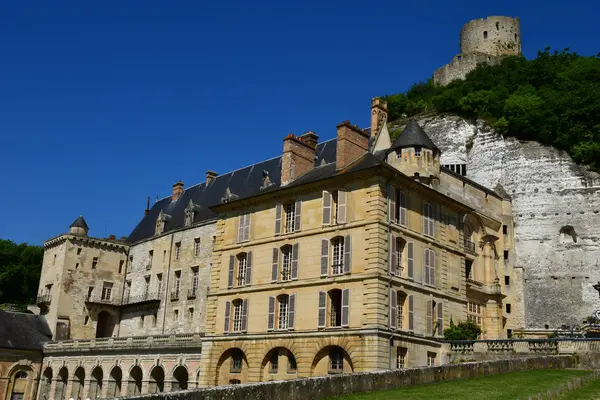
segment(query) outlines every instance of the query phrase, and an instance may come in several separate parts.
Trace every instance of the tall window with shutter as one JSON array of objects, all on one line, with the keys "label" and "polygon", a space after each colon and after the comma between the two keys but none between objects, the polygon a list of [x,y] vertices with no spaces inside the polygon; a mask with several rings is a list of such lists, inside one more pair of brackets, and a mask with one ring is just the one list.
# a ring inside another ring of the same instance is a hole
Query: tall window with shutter
[{"label": "tall window with shutter", "polygon": [[244,242],[250,240],[250,229],[251,213],[245,213],[240,215],[238,219],[238,242]]},{"label": "tall window with shutter", "polygon": [[390,261],[390,275],[403,276],[403,256],[404,250],[406,243],[403,239],[392,234],[390,234],[390,252],[391,256]]},{"label": "tall window with shutter", "polygon": [[230,254],[228,273],[228,288],[246,286],[251,284],[252,268],[252,252],[245,253],[240,253],[235,256]]},{"label": "tall window with shutter", "polygon": [[399,224],[403,226],[407,226],[407,197],[404,191],[400,190],[393,186],[388,186],[388,219],[392,222]]},{"label": "tall window with shutter", "polygon": [[269,297],[268,322],[267,331],[277,330],[290,330],[294,329],[295,305],[295,294],[287,295],[288,294],[283,294],[276,297],[273,296]]},{"label": "tall window with shutter", "polygon": [[248,299],[236,299],[231,302],[226,302],[225,307],[224,333],[233,332],[238,333],[247,331]]},{"label": "tall window with shutter", "polygon": [[[331,275],[337,275],[351,272],[352,253],[351,248],[351,237],[348,235],[344,237],[336,237],[331,240],[331,245],[322,243],[321,262],[322,267],[326,256],[328,257],[329,246],[331,249]],[[323,274],[323,269],[321,271]],[[324,252],[327,251],[327,254]]]},{"label": "tall window with shutter", "polygon": [[287,281],[291,280],[291,274],[292,252],[292,245],[287,245],[282,247],[281,251],[282,255],[281,277],[281,281]]},{"label": "tall window with shutter", "polygon": [[349,289],[333,289],[327,292],[319,292],[318,305],[318,328],[335,327],[349,327],[350,303],[350,293]]},{"label": "tall window with shutter", "polygon": [[412,295],[408,295],[407,298],[408,318],[408,330],[410,331],[414,331],[414,296]]},{"label": "tall window with shutter", "polygon": [[414,243],[412,242],[408,242],[406,246],[407,248],[407,278],[412,279],[414,279]]},{"label": "tall window with shutter", "polygon": [[343,224],[347,222],[348,198],[348,193],[344,190],[331,191],[333,192],[323,191],[322,204],[322,225],[328,225]]},{"label": "tall window with shutter", "polygon": [[433,300],[428,300],[426,304],[427,312],[427,317],[426,321],[427,327],[427,334],[432,336],[434,335],[438,336],[442,336],[444,327],[443,320],[443,304],[441,301],[437,302]]},{"label": "tall window with shutter", "polygon": [[408,316],[404,309],[407,308],[407,297],[405,293],[391,289],[390,288],[389,299],[390,302],[389,307],[389,325],[391,329],[400,329],[398,330],[407,329],[407,324],[403,319]]},{"label": "tall window with shutter", "polygon": [[271,281],[273,282],[294,280],[298,279],[299,258],[299,244],[297,243],[293,245],[286,245],[280,248],[272,248],[272,268]]},{"label": "tall window with shutter", "polygon": [[435,252],[430,249],[424,249],[424,283],[427,285],[435,286],[435,265],[436,259]]},{"label": "tall window with shutter", "polygon": [[434,237],[434,232],[435,210],[432,204],[426,202],[423,206],[423,234],[429,236]]}]

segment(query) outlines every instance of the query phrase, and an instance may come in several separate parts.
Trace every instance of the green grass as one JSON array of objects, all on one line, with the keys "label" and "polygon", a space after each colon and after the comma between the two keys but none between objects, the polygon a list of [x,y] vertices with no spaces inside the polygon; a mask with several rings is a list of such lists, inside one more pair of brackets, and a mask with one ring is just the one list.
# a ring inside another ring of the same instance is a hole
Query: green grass
[{"label": "green grass", "polygon": [[582,388],[572,392],[560,397],[560,399],[569,400],[595,400],[600,398],[600,380],[597,380],[585,385],[583,388]]},{"label": "green grass", "polygon": [[515,400],[519,397],[526,399],[528,395],[533,395],[539,392],[544,392],[575,377],[586,375],[589,371],[577,370],[535,370],[502,374],[486,377],[457,380],[434,384],[417,386],[386,391],[373,392],[337,397],[336,400],[425,400],[433,399],[490,400]]}]

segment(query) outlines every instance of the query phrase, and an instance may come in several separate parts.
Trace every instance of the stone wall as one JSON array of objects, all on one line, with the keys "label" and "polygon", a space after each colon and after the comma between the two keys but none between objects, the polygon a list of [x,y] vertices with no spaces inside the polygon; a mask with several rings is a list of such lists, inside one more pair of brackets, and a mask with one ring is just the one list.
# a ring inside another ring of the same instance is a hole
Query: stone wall
[{"label": "stone wall", "polygon": [[546,356],[507,360],[446,365],[439,367],[418,368],[392,371],[383,371],[337,375],[321,377],[221,387],[174,393],[166,393],[134,397],[130,399],[165,400],[225,400],[249,399],[262,400],[292,400],[309,398],[315,400],[329,397],[370,391],[385,390],[458,379],[487,376],[502,373],[538,369],[555,369],[570,368],[574,366],[573,356]]},{"label": "stone wall", "polygon": [[501,56],[521,54],[520,21],[518,18],[514,18],[501,16],[492,16],[485,18],[472,20],[465,24],[461,30],[460,37],[461,53],[479,52],[491,55]]},{"label": "stone wall", "polygon": [[516,258],[516,272],[523,271],[523,288],[519,279],[513,279],[510,289],[513,302],[518,303],[524,292],[524,310],[513,309],[511,313],[524,313],[516,319],[526,320],[526,328],[543,328],[546,324],[551,330],[565,324],[579,324],[596,309],[600,308],[600,298],[592,286],[600,280],[600,175],[575,164],[566,153],[534,142],[522,142],[513,138],[504,138],[479,121],[468,121],[457,116],[424,117],[418,121],[442,152],[441,164],[465,163],[467,168],[467,177],[485,186],[493,188],[499,184],[512,198],[516,254],[509,255]]},{"label": "stone wall", "polygon": [[485,63],[493,65],[500,63],[502,57],[493,56],[482,53],[462,53],[454,57],[451,62],[441,67],[434,72],[434,82],[441,85],[446,85],[451,82],[458,79],[465,79],[466,75],[473,70],[479,65]]}]

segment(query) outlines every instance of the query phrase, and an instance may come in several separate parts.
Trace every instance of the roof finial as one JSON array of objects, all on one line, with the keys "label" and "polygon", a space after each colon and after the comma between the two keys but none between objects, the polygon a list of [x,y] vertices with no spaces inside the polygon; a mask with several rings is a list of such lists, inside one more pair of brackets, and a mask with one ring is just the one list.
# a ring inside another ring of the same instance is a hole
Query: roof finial
[{"label": "roof finial", "polygon": [[150,196],[148,196],[147,199],[147,206],[144,212],[144,215],[148,215],[150,211]]}]

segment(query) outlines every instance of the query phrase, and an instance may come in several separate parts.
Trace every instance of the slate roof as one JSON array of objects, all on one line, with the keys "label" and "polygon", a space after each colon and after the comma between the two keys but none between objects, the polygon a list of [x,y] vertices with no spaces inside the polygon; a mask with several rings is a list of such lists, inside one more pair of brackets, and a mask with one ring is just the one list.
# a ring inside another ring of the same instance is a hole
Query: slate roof
[{"label": "slate roof", "polygon": [[[161,211],[171,217],[165,223],[164,232],[173,230],[182,227],[184,223],[185,208],[190,200],[197,206],[194,218],[195,223],[215,218],[216,214],[209,207],[221,204],[221,200],[228,189],[234,195],[241,199],[278,189],[281,181],[281,156],[264,161],[218,176],[208,186],[205,182],[185,189],[184,193],[176,200],[172,201],[171,196],[161,199],[152,206],[149,213],[141,220],[128,237],[128,241],[134,243],[154,236],[157,217]],[[318,144],[315,153],[315,169],[322,173],[324,168],[329,164],[335,169],[336,153],[336,138]],[[267,171],[270,186],[264,188],[265,176]],[[298,184],[299,179],[293,183]]]},{"label": "slate roof", "polygon": [[439,152],[439,150],[426,133],[417,122],[413,120],[409,120],[404,130],[400,134],[389,149],[389,151],[409,147],[413,147],[417,146],[432,149]]},{"label": "slate roof", "polygon": [[80,215],[70,226],[71,227],[75,227],[84,228],[85,230],[89,230],[89,228],[84,218]]},{"label": "slate roof", "polygon": [[15,312],[7,312],[0,309],[0,348],[4,348],[22,350],[42,350],[44,342],[51,340],[52,334],[44,318],[40,316],[32,314]]}]

